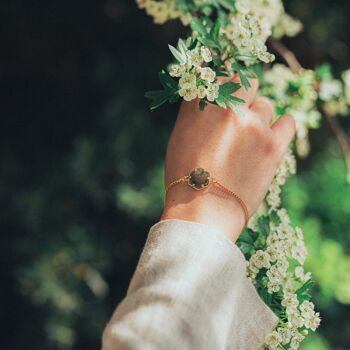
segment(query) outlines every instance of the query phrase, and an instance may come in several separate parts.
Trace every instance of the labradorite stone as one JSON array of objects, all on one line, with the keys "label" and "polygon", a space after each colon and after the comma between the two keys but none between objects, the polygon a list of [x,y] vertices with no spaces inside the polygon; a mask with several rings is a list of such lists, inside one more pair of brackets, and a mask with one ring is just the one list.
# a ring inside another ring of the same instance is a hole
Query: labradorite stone
[{"label": "labradorite stone", "polygon": [[189,180],[188,181],[189,185],[197,189],[200,189],[205,187],[209,185],[210,179],[210,173],[206,171],[202,168],[197,168],[191,172],[189,176]]}]

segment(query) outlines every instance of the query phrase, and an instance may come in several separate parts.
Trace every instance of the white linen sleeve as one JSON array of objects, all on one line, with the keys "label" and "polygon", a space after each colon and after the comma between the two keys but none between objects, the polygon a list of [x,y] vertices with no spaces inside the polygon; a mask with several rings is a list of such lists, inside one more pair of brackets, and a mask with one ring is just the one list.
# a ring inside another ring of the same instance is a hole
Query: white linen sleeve
[{"label": "white linen sleeve", "polygon": [[181,220],[164,220],[156,224],[151,228],[143,251],[125,297],[116,309],[103,334],[103,350],[260,350],[266,336],[277,323],[277,317],[260,298],[251,282],[246,277],[246,261],[239,249],[220,231],[207,225]]}]

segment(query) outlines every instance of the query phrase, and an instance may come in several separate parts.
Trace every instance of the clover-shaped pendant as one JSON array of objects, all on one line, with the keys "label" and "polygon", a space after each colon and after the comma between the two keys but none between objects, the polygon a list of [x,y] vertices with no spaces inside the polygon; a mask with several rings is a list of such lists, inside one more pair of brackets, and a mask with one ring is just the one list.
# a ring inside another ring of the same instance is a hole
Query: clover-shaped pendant
[{"label": "clover-shaped pendant", "polygon": [[209,172],[204,170],[203,168],[196,168],[189,174],[188,181],[188,185],[197,190],[199,190],[203,189],[209,185],[211,180],[211,177]]}]

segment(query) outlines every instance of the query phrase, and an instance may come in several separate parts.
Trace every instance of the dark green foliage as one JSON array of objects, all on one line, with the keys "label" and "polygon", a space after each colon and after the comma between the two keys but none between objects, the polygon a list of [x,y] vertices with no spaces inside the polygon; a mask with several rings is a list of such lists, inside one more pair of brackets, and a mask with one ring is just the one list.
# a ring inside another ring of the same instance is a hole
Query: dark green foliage
[{"label": "dark green foliage", "polygon": [[[158,27],[131,1],[57,1],[35,2],[29,6],[18,0],[1,2],[2,23],[6,30],[1,32],[2,47],[0,92],[1,132],[0,212],[1,228],[1,307],[0,319],[2,332],[0,348],[13,350],[62,349],[91,350],[100,348],[102,330],[115,307],[123,298],[151,224],[157,221],[162,210],[163,178],[163,160],[167,140],[177,112],[178,105],[166,106],[150,114],[143,93],[160,83],[156,74],[170,59],[166,44],[187,35],[182,26],[174,23]],[[288,182],[284,200],[294,220],[304,228],[310,257],[306,264],[313,273],[315,302],[323,317],[323,322],[317,337],[311,340],[306,350],[347,350],[349,345],[350,313],[347,287],[350,238],[349,224],[350,206],[350,187],[346,184],[344,163],[334,138],[324,122],[323,129],[311,133],[312,156],[299,164],[299,175]],[[289,45],[308,68],[325,60],[341,72],[350,63],[347,1],[296,0],[288,3],[291,13],[301,17],[307,31],[298,39],[289,40]],[[95,289],[87,283],[89,275],[94,280],[100,276],[109,287],[106,293],[100,280]],[[248,249],[255,249],[245,232],[241,237]],[[342,124],[349,131],[349,123],[344,117]],[[182,0],[183,6],[191,6],[191,1]]]},{"label": "dark green foliage", "polygon": [[159,74],[159,78],[164,90],[156,91],[150,91],[145,94],[145,97],[152,100],[150,107],[151,111],[155,110],[157,108],[166,102],[172,103],[177,102],[178,98],[179,98],[178,93],[178,86],[177,82],[173,79],[163,70]]}]

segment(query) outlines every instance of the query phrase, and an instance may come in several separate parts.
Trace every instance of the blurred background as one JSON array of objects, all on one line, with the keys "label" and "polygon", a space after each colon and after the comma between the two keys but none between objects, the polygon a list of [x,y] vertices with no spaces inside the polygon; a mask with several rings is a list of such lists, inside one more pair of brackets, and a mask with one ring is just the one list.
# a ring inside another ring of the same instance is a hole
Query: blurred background
[{"label": "blurred background", "polygon": [[[159,27],[131,0],[38,0],[34,2],[14,0],[2,0],[0,4],[0,116],[0,198],[1,206],[0,305],[1,349],[73,349],[99,349],[102,330],[116,305],[124,296],[150,226],[158,220],[162,207],[163,159],[166,143],[179,106],[165,106],[153,113],[148,112],[148,103],[143,96],[145,91],[158,88],[157,72],[171,60],[167,45],[186,35],[185,29],[176,21]],[[314,299],[324,319],[319,331],[304,343],[302,350],[350,350],[350,186],[345,180],[346,172],[340,148],[325,120],[322,129],[311,132],[312,152],[307,159],[298,161],[299,175],[290,179],[284,193],[284,201],[294,220],[304,228],[309,249],[307,264],[315,278]],[[285,42],[297,55],[304,66],[311,68],[323,62],[332,63],[336,76],[350,67],[349,0],[294,0],[285,2],[289,12],[303,21],[305,28],[304,33]],[[349,134],[350,118],[341,118],[340,122]]]}]

